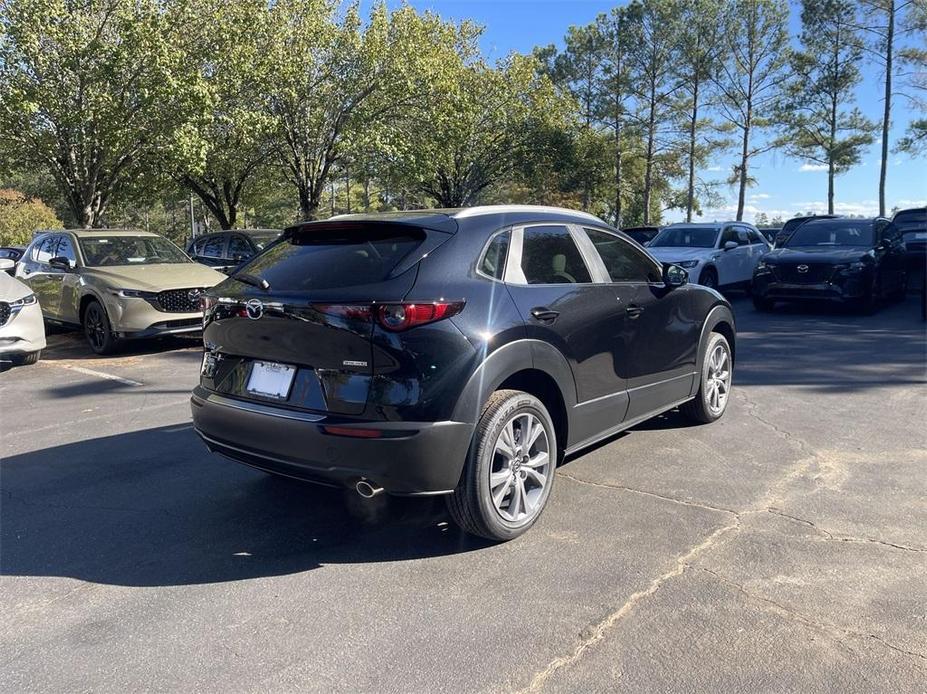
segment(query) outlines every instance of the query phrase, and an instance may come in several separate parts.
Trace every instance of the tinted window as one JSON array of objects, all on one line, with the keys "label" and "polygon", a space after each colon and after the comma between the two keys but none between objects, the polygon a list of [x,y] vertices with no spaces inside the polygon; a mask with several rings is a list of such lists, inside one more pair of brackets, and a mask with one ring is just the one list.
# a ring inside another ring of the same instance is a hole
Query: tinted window
[{"label": "tinted window", "polygon": [[268,245],[279,237],[280,233],[276,231],[270,231],[266,232],[253,232],[248,234],[249,237],[259,251],[264,249]]},{"label": "tinted window", "polygon": [[47,264],[52,257],[54,257],[54,253],[58,238],[57,236],[48,236],[41,240],[34,246],[32,256],[34,261]]},{"label": "tinted window", "polygon": [[196,243],[196,255],[211,258],[222,258],[225,248],[225,236],[213,236],[202,239]]},{"label": "tinted window", "polygon": [[761,237],[759,233],[751,229],[748,229],[747,233],[751,244],[765,244]]},{"label": "tinted window", "polygon": [[309,227],[276,244],[243,266],[242,271],[266,280],[274,290],[295,291],[336,288],[376,283],[387,279],[395,267],[424,241],[424,232],[417,229],[399,231],[391,227],[371,224],[329,228]]},{"label": "tinted window", "polygon": [[865,247],[874,245],[874,230],[873,223],[868,220],[835,219],[831,220],[813,220],[799,226],[783,245],[785,247],[840,246],[860,246]]},{"label": "tinted window", "polygon": [[636,249],[613,234],[593,229],[585,229],[587,234],[601,257],[612,282],[643,282],[656,281],[654,265]]},{"label": "tinted window", "polygon": [[580,253],[566,227],[557,225],[547,225],[524,228],[521,267],[527,284],[554,284],[591,283],[591,278]]},{"label": "tinted window", "polygon": [[902,233],[919,230],[923,231],[927,231],[927,209],[912,209],[910,210],[903,210],[896,213],[893,219],[894,224],[899,228]]},{"label": "tinted window", "polygon": [[232,258],[240,257],[241,258],[249,258],[253,253],[250,245],[247,239],[239,235],[234,235],[229,238],[227,257]]},{"label": "tinted window", "polygon": [[59,242],[56,252],[56,256],[68,258],[72,266],[76,263],[76,254],[72,244],[70,238],[66,236],[61,236]]},{"label": "tinted window", "polygon": [[86,264],[90,267],[136,265],[169,264],[190,262],[187,256],[178,248],[162,237],[150,236],[112,235],[114,236],[95,236],[80,238],[79,242]]},{"label": "tinted window", "polygon": [[736,240],[738,245],[745,246],[751,243],[748,233],[747,229],[743,227],[736,227]]},{"label": "tinted window", "polygon": [[492,240],[487,248],[479,267],[481,273],[496,279],[501,279],[504,271],[509,245],[510,234],[507,232],[497,236]]},{"label": "tinted window", "polygon": [[693,227],[681,226],[679,227],[669,227],[664,229],[649,243],[649,247],[685,247],[714,248],[718,232],[718,228],[706,227]]},{"label": "tinted window", "polygon": [[724,248],[725,244],[729,242],[739,243],[737,231],[734,227],[727,227],[723,232],[720,239],[719,248]]}]

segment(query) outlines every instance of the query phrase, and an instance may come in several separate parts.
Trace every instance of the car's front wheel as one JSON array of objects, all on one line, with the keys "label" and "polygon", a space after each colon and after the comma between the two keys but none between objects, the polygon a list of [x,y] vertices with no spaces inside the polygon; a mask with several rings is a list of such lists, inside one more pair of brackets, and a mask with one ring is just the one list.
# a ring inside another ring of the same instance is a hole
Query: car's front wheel
[{"label": "car's front wheel", "polygon": [[536,522],[547,502],[555,477],[558,450],[554,426],[547,409],[536,397],[521,391],[502,390],[492,394],[474,431],[464,470],[457,487],[447,501],[448,509],[455,522],[466,532],[497,541],[510,540],[522,534]]},{"label": "car's front wheel", "polygon": [[719,333],[711,333],[701,366],[699,390],[694,399],[684,404],[680,409],[689,418],[702,423],[711,423],[720,418],[725,412],[731,392],[733,368],[733,361],[730,346],[725,337]]},{"label": "car's front wheel", "polygon": [[113,353],[118,348],[118,340],[113,333],[109,319],[103,306],[97,301],[91,301],[86,307],[83,318],[83,328],[85,336],[91,348],[96,354],[105,355]]},{"label": "car's front wheel", "polygon": [[700,274],[698,284],[713,289],[717,289],[719,285],[717,271],[711,267],[706,267]]}]

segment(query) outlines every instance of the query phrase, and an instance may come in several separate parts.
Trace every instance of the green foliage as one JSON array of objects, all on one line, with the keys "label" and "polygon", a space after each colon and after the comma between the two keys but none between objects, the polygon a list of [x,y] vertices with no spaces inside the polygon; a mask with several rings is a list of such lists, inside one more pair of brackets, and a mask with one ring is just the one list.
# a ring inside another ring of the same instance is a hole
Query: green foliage
[{"label": "green foliage", "polygon": [[859,64],[863,54],[863,41],[856,23],[856,5],[849,0],[802,0],[802,19],[801,50],[793,53],[791,66],[795,76],[789,86],[789,99],[780,116],[785,127],[784,142],[789,153],[798,158],[828,166],[828,211],[833,214],[834,178],[860,162],[862,151],[873,142],[874,124],[864,116],[858,108],[846,108],[854,99],[854,91],[861,78]]},{"label": "green foliage", "polygon": [[0,189],[0,246],[19,245],[25,245],[31,240],[33,232],[40,229],[48,229],[61,228],[62,224],[53,211],[40,199],[28,197],[19,191],[11,189]]},{"label": "green foliage", "polygon": [[0,15],[0,149],[10,162],[23,168],[44,167],[53,175],[77,224],[90,227],[100,223],[113,196],[126,195],[151,179],[152,164],[163,159],[167,151],[187,160],[201,158],[200,140],[188,121],[197,86],[174,39],[180,28],[172,25],[173,13],[164,13],[158,0],[7,0]]}]

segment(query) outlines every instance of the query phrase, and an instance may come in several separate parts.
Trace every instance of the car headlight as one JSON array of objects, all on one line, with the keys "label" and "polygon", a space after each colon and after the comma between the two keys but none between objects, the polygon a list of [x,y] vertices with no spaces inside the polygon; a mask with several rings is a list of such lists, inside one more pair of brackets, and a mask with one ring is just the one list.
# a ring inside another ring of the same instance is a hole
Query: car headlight
[{"label": "car headlight", "polygon": [[8,302],[11,309],[18,309],[26,306],[33,305],[37,303],[37,299],[35,294],[29,294],[19,299],[9,302]]},{"label": "car headlight", "polygon": [[157,292],[132,289],[112,289],[109,293],[124,298],[130,298],[153,299],[157,297]]},{"label": "car headlight", "polygon": [[675,264],[683,268],[690,269],[695,267],[699,264],[700,260],[689,260],[685,261],[681,261]]}]

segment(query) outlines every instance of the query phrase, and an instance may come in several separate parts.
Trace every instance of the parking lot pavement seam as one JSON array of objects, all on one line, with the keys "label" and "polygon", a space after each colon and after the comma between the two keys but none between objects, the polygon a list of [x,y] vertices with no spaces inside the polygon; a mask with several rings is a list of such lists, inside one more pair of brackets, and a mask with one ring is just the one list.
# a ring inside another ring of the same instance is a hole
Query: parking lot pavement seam
[{"label": "parking lot pavement seam", "polygon": [[736,513],[732,522],[712,532],[707,538],[678,558],[672,569],[653,579],[645,589],[635,592],[618,608],[590,628],[582,630],[580,641],[571,652],[551,661],[546,667],[535,674],[526,688],[517,690],[517,694],[528,694],[541,691],[547,681],[559,670],[570,666],[580,660],[585,652],[604,639],[611,629],[635,608],[637,604],[656,593],[668,581],[681,575],[690,568],[695,560],[714,547],[719,539],[728,532],[740,529],[740,517]]},{"label": "parking lot pavement seam", "polygon": [[740,515],[738,511],[728,508],[713,505],[703,502],[692,501],[645,490],[638,489],[622,485],[594,482],[576,477],[558,470],[557,475],[564,478],[580,484],[609,489],[612,489],[655,498],[691,507],[720,512],[736,516]]},{"label": "parking lot pavement seam", "polygon": [[827,530],[817,525],[812,521],[794,516],[783,512],[773,507],[764,510],[769,513],[797,523],[803,524],[812,528],[825,536],[827,540],[831,541],[853,543],[868,543],[880,545],[890,548],[910,552],[927,552],[927,548],[898,544],[875,538],[840,535]]},{"label": "parking lot pavement seam", "polygon": [[740,399],[746,406],[746,414],[760,423],[770,430],[786,440],[793,443],[800,449],[808,453],[812,453],[814,449],[809,443],[800,437],[781,427],[776,423],[765,418],[758,412],[759,408],[758,404],[751,399],[748,395],[744,393],[744,389],[741,388],[734,391],[736,397]]},{"label": "parking lot pavement seam", "polygon": [[714,576],[719,582],[734,588],[750,599],[772,608],[780,615],[809,627],[817,629],[842,643],[845,637],[874,640],[881,645],[899,653],[927,661],[927,655],[897,646],[876,635],[842,628],[832,624],[821,622],[771,599],[749,591],[742,585],[724,576],[719,572],[703,567],[689,566],[692,568]]}]

